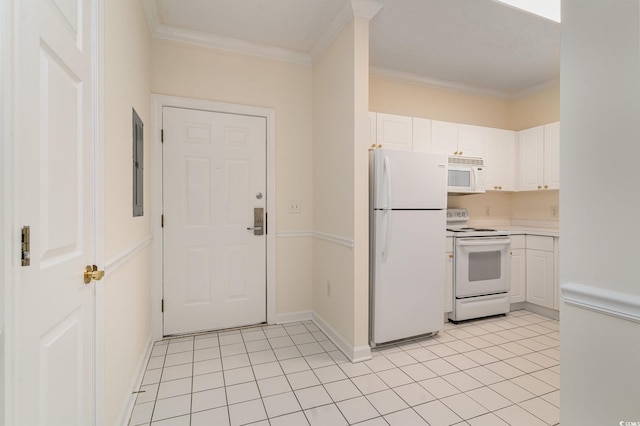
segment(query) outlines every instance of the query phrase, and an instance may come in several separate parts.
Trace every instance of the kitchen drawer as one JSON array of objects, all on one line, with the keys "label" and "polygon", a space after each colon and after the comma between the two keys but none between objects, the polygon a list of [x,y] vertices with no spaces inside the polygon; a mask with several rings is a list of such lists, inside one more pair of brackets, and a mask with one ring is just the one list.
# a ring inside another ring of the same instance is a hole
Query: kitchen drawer
[{"label": "kitchen drawer", "polygon": [[554,252],[554,246],[553,237],[540,236],[532,235],[526,235],[526,248],[531,249]]},{"label": "kitchen drawer", "polygon": [[445,252],[453,252],[453,237],[446,237],[445,246]]},{"label": "kitchen drawer", "polygon": [[525,235],[511,235],[510,237],[511,249],[524,249],[526,246],[526,242]]}]

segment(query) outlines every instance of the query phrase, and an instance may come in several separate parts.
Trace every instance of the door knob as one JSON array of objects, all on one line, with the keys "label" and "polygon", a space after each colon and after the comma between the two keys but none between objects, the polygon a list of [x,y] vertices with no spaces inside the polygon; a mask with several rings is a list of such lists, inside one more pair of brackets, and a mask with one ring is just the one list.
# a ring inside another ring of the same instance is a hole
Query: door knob
[{"label": "door knob", "polygon": [[87,265],[84,270],[84,284],[88,284],[93,280],[97,281],[102,279],[105,275],[105,271],[103,270],[98,270],[98,267],[95,265]]}]

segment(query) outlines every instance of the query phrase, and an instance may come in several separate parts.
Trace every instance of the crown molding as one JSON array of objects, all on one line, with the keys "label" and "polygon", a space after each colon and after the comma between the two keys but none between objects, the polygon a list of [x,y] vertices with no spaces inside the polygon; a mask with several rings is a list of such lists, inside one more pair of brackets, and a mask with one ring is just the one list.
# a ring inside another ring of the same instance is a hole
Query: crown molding
[{"label": "crown molding", "polygon": [[383,8],[383,4],[375,0],[347,0],[336,17],[320,37],[311,50],[310,54],[311,62],[315,62],[329,46],[351,20],[355,16],[361,17],[370,20]]},{"label": "crown molding", "polygon": [[146,20],[152,37],[160,23],[159,20],[159,12],[156,5],[156,2],[152,0],[142,0],[142,3]]},{"label": "crown molding", "polygon": [[251,55],[268,59],[294,63],[308,66],[321,55],[354,16],[362,17],[369,20],[382,9],[383,4],[375,0],[347,0],[336,17],[315,44],[309,53],[259,44],[213,34],[183,29],[160,23],[158,9],[154,0],[142,0],[146,18],[152,37],[165,40],[174,41]]},{"label": "crown molding", "polygon": [[374,0],[351,0],[351,6],[353,11],[353,15],[359,17],[370,20],[380,12],[384,6],[384,4],[378,1]]},{"label": "crown molding", "polygon": [[526,97],[552,88],[560,85],[560,80],[561,79],[557,78],[552,80],[526,88],[518,92],[512,93],[511,98],[514,99],[518,99]]},{"label": "crown molding", "polygon": [[408,73],[396,70],[374,67],[370,67],[370,76],[373,76],[385,79],[434,88],[468,94],[515,100],[523,98],[559,85],[559,79],[555,79],[538,85],[533,86],[517,92],[509,92],[472,86],[456,82]]},{"label": "crown molding", "polygon": [[145,15],[152,37],[159,39],[184,43],[250,55],[272,60],[294,63],[308,66],[311,65],[311,59],[309,54],[289,49],[275,47],[217,35],[213,34],[183,29],[159,23],[159,11],[154,0],[142,0]]},{"label": "crown molding", "polygon": [[374,67],[370,67],[370,75],[373,76],[391,80],[420,85],[438,89],[464,93],[469,93],[484,96],[502,98],[508,98],[512,97],[509,93],[492,89],[486,89],[446,80],[443,80],[396,70]]},{"label": "crown molding", "polygon": [[174,41],[218,49],[260,57],[266,59],[288,62],[309,66],[311,63],[310,56],[305,53],[288,49],[273,47],[217,35],[195,31],[187,30],[166,25],[160,24],[156,28],[152,36],[159,39]]}]

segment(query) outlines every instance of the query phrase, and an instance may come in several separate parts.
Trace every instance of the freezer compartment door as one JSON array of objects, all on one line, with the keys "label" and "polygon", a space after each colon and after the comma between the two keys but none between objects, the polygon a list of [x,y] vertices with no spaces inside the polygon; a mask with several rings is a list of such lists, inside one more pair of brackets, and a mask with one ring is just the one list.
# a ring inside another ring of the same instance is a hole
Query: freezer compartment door
[{"label": "freezer compartment door", "polygon": [[371,269],[372,273],[370,294],[371,336],[372,343],[377,344],[438,331],[443,328],[444,308],[444,271],[445,211],[385,210],[374,212],[374,229],[372,236]]},{"label": "freezer compartment door", "polygon": [[372,175],[373,209],[445,209],[447,202],[447,156],[438,154],[409,152],[379,149],[371,152],[374,157]]}]

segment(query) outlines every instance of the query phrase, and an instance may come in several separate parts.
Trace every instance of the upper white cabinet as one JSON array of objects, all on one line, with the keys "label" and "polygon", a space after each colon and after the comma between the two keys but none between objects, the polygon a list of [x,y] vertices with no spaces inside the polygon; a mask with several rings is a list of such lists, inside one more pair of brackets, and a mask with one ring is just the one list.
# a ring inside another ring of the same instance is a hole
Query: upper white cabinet
[{"label": "upper white cabinet", "polygon": [[413,117],[413,151],[426,153],[431,152],[431,143],[432,121],[428,119]]},{"label": "upper white cabinet", "polygon": [[479,126],[462,124],[458,124],[458,155],[469,157],[482,157],[484,144],[488,138],[489,134],[492,129],[490,128]]},{"label": "upper white cabinet", "polygon": [[369,137],[370,141],[369,141],[371,148],[376,148],[377,144],[377,114],[374,112],[369,112]]},{"label": "upper white cabinet", "polygon": [[543,125],[518,132],[518,164],[519,168],[518,173],[518,190],[525,191],[542,189],[543,182],[544,162],[544,130]]},{"label": "upper white cabinet", "polygon": [[369,112],[370,147],[417,152],[431,152],[451,156],[482,157],[485,163],[486,189],[490,191],[528,191],[550,189],[559,189],[560,172],[559,167],[560,123],[556,122],[516,132],[500,129],[382,113]]},{"label": "upper white cabinet", "polygon": [[487,128],[476,126],[438,121],[433,120],[431,126],[431,152],[449,155],[453,155],[473,157],[481,157],[483,153],[483,142]]},{"label": "upper white cabinet", "polygon": [[516,133],[512,131],[499,129],[487,129],[488,135],[483,144],[483,156],[485,163],[486,189],[491,190],[514,191],[516,186],[515,183],[515,169],[514,165],[516,158],[515,154],[516,150]]},{"label": "upper white cabinet", "polygon": [[559,189],[560,185],[560,122],[555,122],[544,126],[544,185],[550,189]]},{"label": "upper white cabinet", "polygon": [[521,191],[551,189],[559,189],[559,122],[543,125],[518,132],[518,182],[517,189]]},{"label": "upper white cabinet", "polygon": [[458,128],[457,124],[453,123],[437,121],[432,121],[431,134],[431,152],[449,155],[458,155],[458,149],[457,145],[458,135]]},{"label": "upper white cabinet", "polygon": [[409,151],[413,151],[413,119],[410,117],[381,113],[377,113],[376,121],[377,133],[377,146],[386,149]]}]

